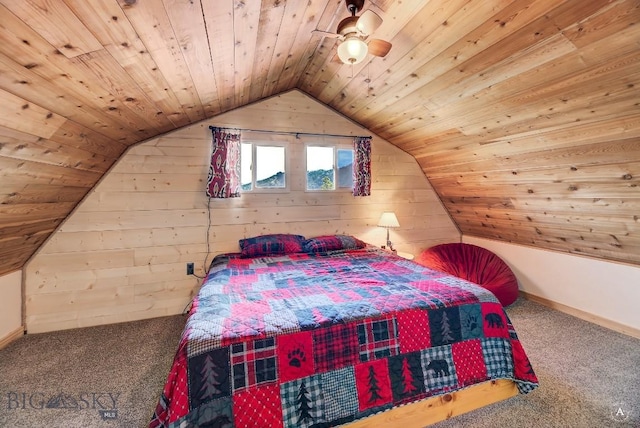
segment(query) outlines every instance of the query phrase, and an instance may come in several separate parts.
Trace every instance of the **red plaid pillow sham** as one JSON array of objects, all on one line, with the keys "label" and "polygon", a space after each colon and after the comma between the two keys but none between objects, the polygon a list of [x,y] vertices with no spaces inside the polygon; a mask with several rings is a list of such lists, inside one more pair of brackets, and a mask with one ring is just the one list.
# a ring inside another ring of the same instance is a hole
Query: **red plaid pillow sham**
[{"label": "red plaid pillow sham", "polygon": [[352,236],[346,235],[326,235],[307,239],[303,243],[302,247],[304,252],[313,253],[340,250],[344,250],[364,248],[367,245],[362,241]]},{"label": "red plaid pillow sham", "polygon": [[289,234],[273,234],[269,235],[264,235],[240,240],[239,243],[241,250],[241,257],[258,257],[272,255],[281,255],[302,252],[302,244],[305,240],[304,236]]}]

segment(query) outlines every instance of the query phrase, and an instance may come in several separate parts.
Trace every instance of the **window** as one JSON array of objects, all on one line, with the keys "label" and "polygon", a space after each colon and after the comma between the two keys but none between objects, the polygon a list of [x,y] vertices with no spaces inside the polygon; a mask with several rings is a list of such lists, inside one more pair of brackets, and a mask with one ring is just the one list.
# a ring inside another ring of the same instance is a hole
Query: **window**
[{"label": "window", "polygon": [[253,185],[252,170],[252,157],[253,159],[252,150],[252,144],[248,143],[241,143],[240,163],[241,165],[241,187],[242,191],[247,191],[252,190]]},{"label": "window", "polygon": [[353,149],[341,148],[330,146],[318,146],[308,145],[306,148],[306,186],[307,190],[329,191],[339,189],[353,189]]},{"label": "window", "polygon": [[353,173],[354,153],[352,149],[337,149],[337,156],[338,178],[338,186],[342,188],[353,189]]},{"label": "window", "polygon": [[274,143],[263,144],[254,142],[243,142],[241,145],[241,183],[243,191],[262,190],[275,190],[287,188],[286,177],[286,155],[284,145],[278,145]]}]

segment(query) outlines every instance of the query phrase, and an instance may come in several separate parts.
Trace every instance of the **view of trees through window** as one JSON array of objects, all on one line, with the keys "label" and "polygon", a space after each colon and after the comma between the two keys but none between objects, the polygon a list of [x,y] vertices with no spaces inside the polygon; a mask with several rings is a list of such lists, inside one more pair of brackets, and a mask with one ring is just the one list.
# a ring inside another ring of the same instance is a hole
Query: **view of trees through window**
[{"label": "view of trees through window", "polygon": [[352,188],[353,184],[353,151],[349,149],[345,149],[335,148],[331,146],[306,146],[306,158],[307,190],[335,190],[337,185],[338,188]]},{"label": "view of trees through window", "polygon": [[[331,146],[319,146],[307,145],[306,150],[306,190],[312,190],[329,191],[339,189],[351,189],[353,185],[353,165],[354,155],[352,149],[342,148]],[[286,159],[284,146],[271,145],[242,142],[241,147],[241,186],[243,191],[247,191],[263,189],[286,189]]]}]

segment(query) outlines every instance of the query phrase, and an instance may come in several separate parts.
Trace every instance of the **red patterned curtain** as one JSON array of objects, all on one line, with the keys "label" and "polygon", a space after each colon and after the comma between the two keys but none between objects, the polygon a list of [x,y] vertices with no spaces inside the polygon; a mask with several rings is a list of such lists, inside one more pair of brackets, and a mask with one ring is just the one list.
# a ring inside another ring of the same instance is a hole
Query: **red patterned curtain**
[{"label": "red patterned curtain", "polygon": [[371,137],[354,137],[354,163],[353,172],[354,176],[353,195],[356,196],[369,196],[371,192]]},{"label": "red patterned curtain", "polygon": [[212,198],[231,198],[240,196],[240,139],[241,135],[239,130],[215,127],[209,127],[212,131],[212,151],[207,183],[206,195]]}]

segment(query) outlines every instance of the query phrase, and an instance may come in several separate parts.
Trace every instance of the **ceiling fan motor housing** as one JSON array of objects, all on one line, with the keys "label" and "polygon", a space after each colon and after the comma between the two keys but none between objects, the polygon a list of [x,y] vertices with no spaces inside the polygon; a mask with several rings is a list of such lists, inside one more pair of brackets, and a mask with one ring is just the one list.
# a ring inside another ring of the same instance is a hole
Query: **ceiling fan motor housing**
[{"label": "ceiling fan motor housing", "polygon": [[346,36],[351,33],[357,33],[358,31],[356,25],[359,18],[358,16],[352,16],[343,19],[337,26],[337,33],[343,36]]},{"label": "ceiling fan motor housing", "polygon": [[353,15],[363,8],[364,2],[364,0],[345,0],[346,6],[349,11]]}]

